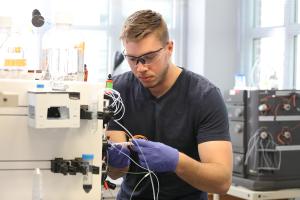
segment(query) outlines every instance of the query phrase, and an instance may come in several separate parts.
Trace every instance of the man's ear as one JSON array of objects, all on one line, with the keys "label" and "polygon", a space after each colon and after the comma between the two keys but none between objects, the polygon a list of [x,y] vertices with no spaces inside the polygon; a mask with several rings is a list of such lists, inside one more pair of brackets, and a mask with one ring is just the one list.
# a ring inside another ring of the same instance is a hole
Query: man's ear
[{"label": "man's ear", "polygon": [[174,45],[173,41],[168,41],[166,47],[167,50],[170,57],[172,55],[174,47]]}]

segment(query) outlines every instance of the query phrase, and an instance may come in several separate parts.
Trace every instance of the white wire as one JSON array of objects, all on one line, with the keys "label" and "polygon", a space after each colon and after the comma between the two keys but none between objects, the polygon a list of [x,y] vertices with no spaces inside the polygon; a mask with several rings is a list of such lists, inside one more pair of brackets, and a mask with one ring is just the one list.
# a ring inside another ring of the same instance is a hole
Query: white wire
[{"label": "white wire", "polygon": [[[136,160],[134,160],[129,156],[114,146],[111,146],[114,148],[118,150],[119,152],[120,153],[127,157],[128,158],[135,164],[139,167],[148,171],[149,171],[149,170],[145,168],[136,162],[134,161]],[[150,172],[152,172],[151,169]],[[146,173],[148,173],[147,171]]]},{"label": "white wire", "polygon": [[[150,178],[152,173],[155,177],[157,181],[158,188],[158,192],[159,192],[159,181],[157,176],[154,172],[149,169],[145,168],[136,162],[135,161],[134,159],[133,159],[129,156],[114,146],[111,146],[116,149],[122,154],[128,158],[135,164],[139,167],[149,172],[144,172],[134,173],[130,172],[133,174],[142,174],[147,173],[145,174],[150,174]],[[157,197],[156,197],[158,200],[158,195],[159,193],[157,193]],[[134,191],[134,189],[132,192],[133,195]],[[139,184],[138,182],[137,185]],[[155,196],[154,199],[155,200]],[[153,189],[154,191],[154,188]]]},{"label": "white wire", "polygon": [[[277,150],[279,153],[279,155],[278,166],[274,169],[278,169],[276,170],[280,169],[281,165],[281,151],[279,151]],[[275,145],[274,146],[275,152],[276,150],[276,148],[277,144],[274,142],[274,138],[273,138],[272,134],[269,134],[271,138],[271,144]],[[274,165],[275,167],[275,164]]]},{"label": "white wire", "polygon": [[254,146],[254,150],[253,148],[254,154],[254,155],[253,169],[256,169],[258,164],[259,164],[259,161],[257,161],[258,156],[257,155],[258,151],[257,150],[257,145],[256,144],[258,143],[259,139],[259,137],[257,137],[253,144]]},{"label": "white wire", "polygon": [[[152,187],[154,194],[154,200],[157,199],[158,199],[159,191],[159,181],[156,175],[155,176],[157,179],[158,184],[157,195],[156,194],[157,198],[155,198],[155,190],[153,180],[151,175],[150,174],[150,179],[151,181]],[[143,167],[143,169],[145,169],[150,172],[149,173],[152,171],[149,168],[147,161],[144,154],[141,149],[138,143],[137,142],[137,146],[142,154],[143,158],[144,158],[147,169]],[[134,138],[130,132],[128,132],[130,131],[125,128],[127,127],[125,127],[117,121],[115,119],[114,121],[126,131],[125,133],[132,138]]]},{"label": "white wire", "polygon": [[[270,157],[270,152],[269,154],[267,150],[267,152],[266,161],[267,161],[267,165],[270,165],[266,167],[270,167],[275,166],[275,163],[272,164],[272,161]],[[273,147],[269,144],[272,144],[270,139],[269,138],[265,146],[266,147],[262,147],[265,148],[266,150],[270,149]],[[275,160],[275,150],[274,152],[274,162]],[[265,153],[266,151],[264,151],[264,155],[266,155]],[[263,145],[262,141],[261,144]],[[270,138],[272,138],[271,136]]]},{"label": "white wire", "polygon": [[[269,138],[265,146],[263,143],[263,140],[261,139],[259,135],[263,129],[261,128],[260,128],[255,131],[255,132],[250,138],[248,142],[248,150],[246,153],[245,164],[247,165],[249,157],[250,157],[253,151],[254,151],[254,164],[256,163],[257,155],[257,151],[254,150],[258,147],[260,148],[262,158],[265,164],[265,167],[264,165],[256,167],[259,169],[272,170],[276,170],[280,169],[281,163],[281,153],[280,151],[276,151],[276,148],[275,148],[277,145],[274,141],[273,135],[266,131],[267,135],[268,133],[268,138]],[[273,149],[274,146],[274,154],[273,152],[274,158],[274,164],[270,157],[269,153],[268,153],[270,148]],[[278,163],[276,168],[276,166],[275,153],[278,152],[279,154],[279,158]],[[269,144],[270,145],[272,146],[269,147]],[[267,154],[264,153],[268,152],[267,153]]]},{"label": "white wire", "polygon": [[[128,158],[135,164],[140,167],[143,168],[142,166],[141,166],[137,163],[129,156],[114,146],[111,146],[114,148],[118,150],[119,152],[120,153],[127,157]],[[123,171],[123,173],[130,174],[146,174],[150,172],[127,172]],[[109,155],[107,152],[107,159],[109,159]]]},{"label": "white wire", "polygon": [[120,93],[117,91],[113,89],[105,89],[104,94],[105,95],[106,95],[112,99],[114,101],[110,104],[110,108],[111,107],[115,108],[114,113],[114,115],[116,115],[120,112],[123,111],[123,112],[120,118],[122,118],[125,111],[125,109],[124,105],[120,96]]},{"label": "white wire", "polygon": [[261,128],[259,130],[258,128],[250,138],[248,142],[248,149],[246,153],[245,162],[244,162],[246,166],[248,164],[248,160],[251,155],[252,151],[254,150],[259,139],[260,138],[256,138],[257,135],[261,133],[260,132]]},{"label": "white wire", "polygon": [[[157,179],[158,182],[158,178],[154,172],[140,165],[136,162],[135,161],[134,159],[133,159],[129,156],[123,152],[118,149],[116,150],[119,150],[119,152],[127,157],[135,164],[139,167],[143,169],[149,171],[147,172],[139,172],[142,173],[149,173],[149,172],[153,174]],[[114,148],[116,148],[115,146]]]},{"label": "white wire", "polygon": [[[113,89],[109,89],[105,88],[107,89],[104,92],[104,94],[112,98],[113,102],[108,106],[113,107],[115,107],[114,112],[114,116],[116,116],[119,112],[123,111],[120,117],[116,119],[114,119],[114,122],[118,124],[120,126],[125,130],[125,132],[129,137],[134,138],[130,132],[123,125],[118,122],[124,115],[125,111],[125,107],[120,94],[119,92]],[[148,168],[141,167],[143,166],[137,165],[148,171],[149,175],[150,175],[150,179],[152,187],[153,195],[154,200],[158,200],[159,190],[159,182],[158,178],[155,173],[150,170],[146,159],[145,156],[140,147],[138,143],[137,146],[141,152],[142,155],[145,161],[146,167]],[[151,175],[151,173],[154,175],[157,181],[157,185],[158,185],[157,189],[157,193],[155,196],[155,189],[153,179]],[[120,153],[122,153],[127,156],[127,155],[122,152]],[[136,164],[137,164],[134,160],[133,162]]]},{"label": "white wire", "polygon": [[150,172],[130,172],[122,171],[123,173],[128,174],[138,175],[143,174],[147,174]]},{"label": "white wire", "polygon": [[[268,140],[266,145],[265,148],[268,149],[273,147],[269,147],[269,146],[271,142],[272,141]],[[270,163],[272,163],[271,158],[267,157],[267,159],[268,159]]]},{"label": "white wire", "polygon": [[121,98],[121,96],[119,92],[113,89],[106,89],[104,92],[104,94],[111,98],[113,101],[110,105],[110,107],[116,108],[115,109],[113,112],[115,117],[117,115],[122,111],[122,112],[121,116],[117,119],[115,120],[120,120],[124,115],[125,111],[125,107]]},{"label": "white wire", "polygon": [[140,184],[146,177],[150,175],[150,173],[146,173],[148,174],[144,174],[146,175],[141,179],[140,180],[136,185],[133,190],[131,194],[130,199],[131,200],[135,191]]},{"label": "white wire", "polygon": [[269,157],[268,153],[266,156],[265,154],[267,147],[266,150],[263,144],[263,142],[261,139],[259,143],[260,144],[261,154],[262,157],[264,162],[265,162],[266,168],[262,163],[262,167],[259,168],[264,168],[271,169],[272,165],[271,163],[272,163],[271,161],[269,165],[269,163],[270,159],[269,161]]},{"label": "white wire", "polygon": [[277,167],[275,167],[276,165],[276,163],[273,164],[274,167],[271,169],[276,170],[280,169],[281,165],[281,151],[276,150],[276,148],[277,144],[274,142],[274,138],[273,138],[272,134],[268,133],[268,134],[270,137],[271,141],[270,141],[274,148],[274,163],[275,161],[275,153],[278,152],[279,154],[279,158]]},{"label": "white wire", "polygon": [[115,109],[114,114],[117,115],[120,111],[124,110],[124,106],[122,101],[121,101],[119,97],[115,97],[114,95],[109,93],[109,94],[106,95],[110,97],[113,99],[113,102],[111,103],[111,107],[115,107]]}]

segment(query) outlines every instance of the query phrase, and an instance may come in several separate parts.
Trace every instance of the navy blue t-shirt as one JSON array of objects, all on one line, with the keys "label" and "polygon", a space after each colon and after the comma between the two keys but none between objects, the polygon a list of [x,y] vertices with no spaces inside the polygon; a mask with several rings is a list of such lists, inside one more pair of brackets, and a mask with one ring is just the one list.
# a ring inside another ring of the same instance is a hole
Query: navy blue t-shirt
[{"label": "navy blue t-shirt", "polygon": [[[147,88],[144,88],[137,78],[136,79],[132,72],[127,72],[113,78],[114,84],[114,89],[120,92],[125,108],[125,113],[123,117],[119,122],[123,125],[134,135],[143,135],[150,140],[160,142],[175,148],[196,160],[200,161],[197,145],[206,141],[223,140],[230,141],[226,107],[218,88],[203,77],[190,71],[183,69],[173,86],[162,96],[158,98],[154,97]],[[159,200],[203,200],[207,199],[207,193],[199,190],[191,186],[172,172],[167,173],[156,173],[159,180]],[[138,186],[133,194],[131,193],[137,184],[146,174],[125,174],[117,200],[128,200],[132,194],[134,200],[153,200],[152,186],[149,177],[145,178]],[[123,130],[116,122],[110,121],[108,130]],[[129,169],[130,172],[145,172],[145,170],[141,169],[132,162]],[[157,191],[157,184],[156,179],[152,176],[154,181],[155,191]]]}]

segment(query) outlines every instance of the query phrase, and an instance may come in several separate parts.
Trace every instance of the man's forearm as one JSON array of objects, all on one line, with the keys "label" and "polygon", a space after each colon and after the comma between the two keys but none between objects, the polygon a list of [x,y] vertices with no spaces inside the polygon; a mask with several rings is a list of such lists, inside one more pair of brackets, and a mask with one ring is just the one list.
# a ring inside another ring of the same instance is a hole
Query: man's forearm
[{"label": "man's forearm", "polygon": [[231,171],[229,166],[229,168],[221,164],[215,163],[205,163],[199,162],[182,153],[179,153],[179,160],[175,172],[179,177],[194,187],[203,191],[222,194],[227,192],[231,184]]}]

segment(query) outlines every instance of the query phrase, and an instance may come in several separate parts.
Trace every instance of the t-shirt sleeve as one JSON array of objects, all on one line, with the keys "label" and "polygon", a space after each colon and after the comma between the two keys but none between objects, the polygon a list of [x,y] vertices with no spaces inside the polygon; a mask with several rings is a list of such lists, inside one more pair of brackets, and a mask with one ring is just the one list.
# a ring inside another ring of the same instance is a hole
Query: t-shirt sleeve
[{"label": "t-shirt sleeve", "polygon": [[218,88],[214,87],[207,92],[203,97],[202,102],[201,100],[200,110],[198,114],[197,142],[200,143],[211,141],[221,140],[230,141],[229,126],[227,110],[222,96]]}]

